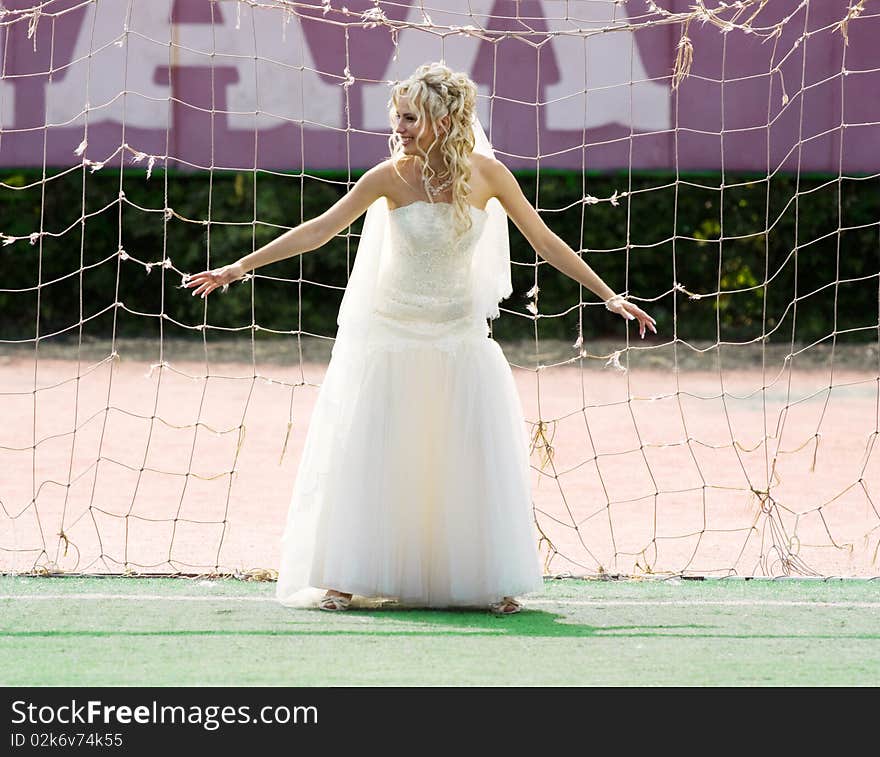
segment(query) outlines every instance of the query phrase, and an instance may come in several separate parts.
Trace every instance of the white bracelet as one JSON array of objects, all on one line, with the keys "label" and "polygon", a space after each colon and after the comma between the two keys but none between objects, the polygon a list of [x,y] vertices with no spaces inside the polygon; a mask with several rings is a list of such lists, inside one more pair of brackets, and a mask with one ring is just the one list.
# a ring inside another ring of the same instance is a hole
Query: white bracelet
[{"label": "white bracelet", "polygon": [[614,312],[611,307],[612,304],[622,303],[625,299],[624,295],[620,294],[616,294],[604,301],[605,306],[609,311]]}]

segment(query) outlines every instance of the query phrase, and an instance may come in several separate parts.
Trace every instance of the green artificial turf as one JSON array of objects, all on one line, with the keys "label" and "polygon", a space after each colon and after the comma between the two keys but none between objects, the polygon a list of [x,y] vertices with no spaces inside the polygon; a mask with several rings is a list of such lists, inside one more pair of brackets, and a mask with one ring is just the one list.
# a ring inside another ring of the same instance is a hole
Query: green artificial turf
[{"label": "green artificial turf", "polygon": [[544,593],[522,596],[526,609],[516,615],[501,618],[480,610],[357,609],[342,613],[289,609],[274,602],[274,582],[182,579],[0,576],[0,685],[154,686],[275,685],[381,686],[386,685],[605,685],[878,685],[880,677],[880,580],[744,580],[740,579],[613,581],[546,579]]}]

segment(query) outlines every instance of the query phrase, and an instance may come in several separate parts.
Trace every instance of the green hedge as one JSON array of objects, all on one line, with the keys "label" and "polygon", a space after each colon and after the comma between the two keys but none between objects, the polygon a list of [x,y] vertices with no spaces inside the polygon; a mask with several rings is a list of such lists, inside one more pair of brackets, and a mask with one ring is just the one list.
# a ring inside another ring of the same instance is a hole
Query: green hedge
[{"label": "green hedge", "polygon": [[[838,330],[861,329],[840,338],[866,342],[878,339],[878,179],[777,175],[771,179],[728,175],[726,181],[745,185],[725,189],[722,208],[718,174],[680,174],[677,187],[671,173],[601,174],[541,170],[516,174],[528,199],[544,210],[543,219],[573,249],[586,251],[584,258],[613,288],[645,299],[665,338],[747,340],[761,335],[765,317],[771,341],[809,343]],[[205,302],[181,287],[180,273],[157,265],[151,270],[115,254],[120,246],[134,259],[159,263],[167,256],[177,271],[194,272],[228,263],[273,239],[286,228],[321,213],[346,191],[346,175],[326,173],[309,176],[216,172],[212,175],[154,171],[148,181],[144,170],[126,168],[121,183],[118,169],[50,175],[43,185],[38,171],[4,170],[0,231],[15,237],[43,229],[45,236],[33,245],[26,239],[0,247],[0,339],[23,340],[63,330],[76,339],[79,318],[90,319],[83,331],[90,336],[159,336],[199,336],[199,332],[177,326],[174,321],[191,326],[203,323]],[[246,328],[254,321],[264,328],[333,336],[336,316],[363,220],[321,249],[260,268],[253,283],[235,283],[225,295],[208,297],[207,323],[223,328]],[[538,272],[540,319],[530,316],[525,295],[535,282],[535,254],[511,222],[514,293],[505,303],[502,318],[493,323],[496,339],[531,337],[575,339],[581,319],[588,339],[619,332],[618,320],[599,306],[578,307],[579,299],[596,304],[596,297],[543,261]],[[673,288],[675,281],[692,293],[747,291],[695,299]],[[167,320],[130,314],[112,304],[118,300],[138,313],[167,313]],[[579,203],[583,194],[603,199],[597,203]],[[166,196],[176,215],[165,219]],[[116,202],[121,188],[127,201]],[[617,204],[606,201],[617,192]],[[838,226],[855,228],[837,233]]]}]

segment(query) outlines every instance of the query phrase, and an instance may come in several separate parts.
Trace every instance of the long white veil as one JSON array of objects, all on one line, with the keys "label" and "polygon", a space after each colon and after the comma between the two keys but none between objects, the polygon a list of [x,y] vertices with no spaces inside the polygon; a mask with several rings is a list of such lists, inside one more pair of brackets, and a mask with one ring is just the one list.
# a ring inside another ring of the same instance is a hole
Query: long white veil
[{"label": "long white veil", "polygon": [[[352,417],[359,401],[361,386],[352,378],[363,376],[378,286],[391,254],[390,216],[385,196],[374,201],[367,211],[352,270],[337,317],[338,328],[332,354],[311,419],[296,479],[284,534],[276,597],[283,604],[293,607],[314,606],[325,591],[309,584],[309,573],[314,554],[315,535],[324,520],[324,503],[333,501],[334,482],[345,476],[344,450]],[[474,317],[492,320],[499,316],[499,303],[512,293],[511,272],[507,214],[498,200],[492,197],[486,207],[487,217],[473,253],[470,280],[470,291]],[[472,120],[474,151],[494,158],[494,152],[476,115]]]}]

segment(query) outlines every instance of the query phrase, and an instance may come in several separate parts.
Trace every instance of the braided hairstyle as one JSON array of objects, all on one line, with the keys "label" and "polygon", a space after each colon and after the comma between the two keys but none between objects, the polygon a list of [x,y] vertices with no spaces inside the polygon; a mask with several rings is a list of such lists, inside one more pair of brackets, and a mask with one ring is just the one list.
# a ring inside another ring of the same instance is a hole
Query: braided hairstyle
[{"label": "braided hairstyle", "polygon": [[[440,61],[423,64],[408,78],[394,83],[388,104],[392,133],[389,142],[391,158],[397,174],[403,178],[397,163],[406,157],[401,138],[394,129],[394,118],[399,96],[408,98],[417,117],[416,125],[420,127],[420,136],[426,128],[435,136],[428,150],[438,145],[446,168],[452,176],[452,202],[457,233],[464,234],[473,224],[467,198],[470,192],[471,164],[470,156],[475,146],[471,123],[476,107],[477,86],[466,73],[454,71]],[[422,180],[425,185],[436,173],[428,162],[427,153],[418,148],[422,158]],[[449,115],[449,127],[444,133],[438,130],[439,120]],[[433,201],[428,192],[429,201]]]}]

